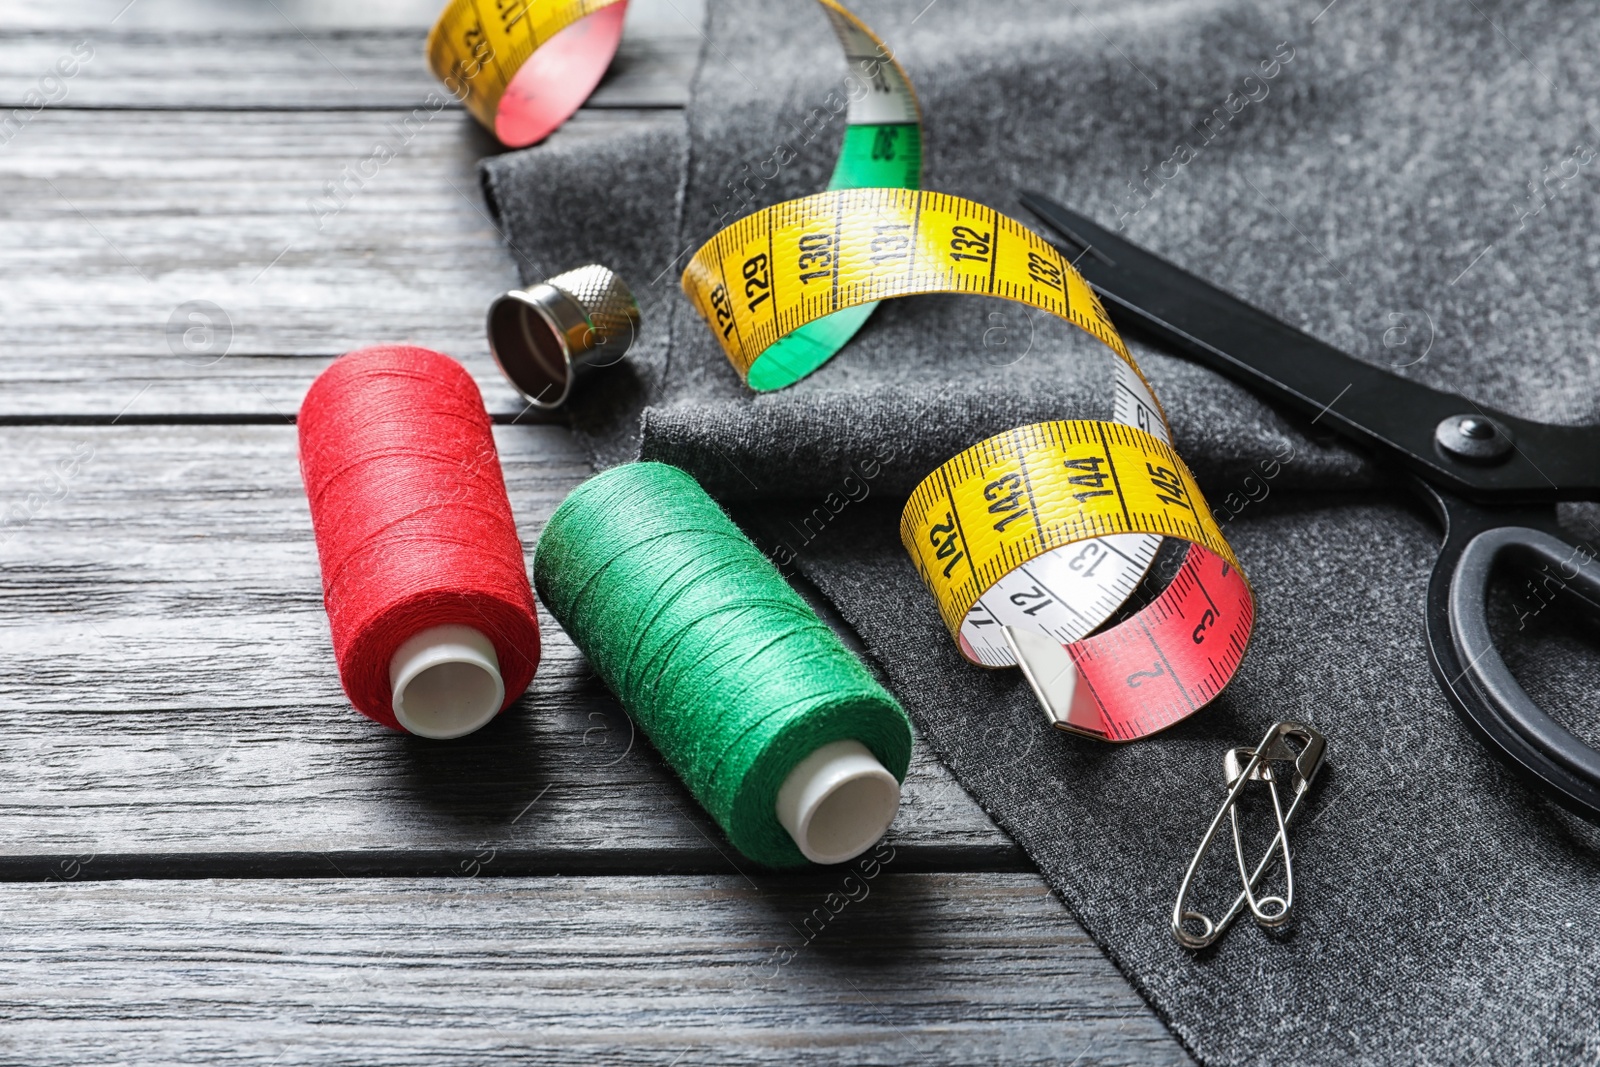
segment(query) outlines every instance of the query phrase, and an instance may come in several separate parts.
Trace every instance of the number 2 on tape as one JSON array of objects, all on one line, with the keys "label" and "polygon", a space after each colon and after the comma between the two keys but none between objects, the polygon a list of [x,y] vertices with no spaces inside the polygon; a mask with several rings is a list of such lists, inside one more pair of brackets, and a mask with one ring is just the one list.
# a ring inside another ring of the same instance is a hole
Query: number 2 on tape
[{"label": "number 2 on tape", "polygon": [[[901,540],[938,604],[944,621],[968,658],[980,663],[965,632],[1003,625],[979,601],[993,602],[997,588],[1025,613],[1075,609],[1090,572],[1118,550],[1114,542],[1131,534],[1157,534],[1191,542],[1176,577],[1150,605],[1113,627],[1065,645],[1079,676],[1068,707],[1050,710],[1057,727],[1120,742],[1150,735],[1193,713],[1221,691],[1241,662],[1254,617],[1250,588],[1186,467],[1167,443],[1131,426],[1085,420],[1035,423],[983,441],[941,465],[913,493],[902,514]],[[1063,584],[1040,563],[1054,556],[1067,562],[1054,573],[1076,574],[1077,585]],[[1042,623],[1029,628],[1055,636]]]},{"label": "number 2 on tape", "polygon": [[[1066,421],[1028,425],[979,443],[940,465],[913,493],[902,515],[901,538],[964,656],[987,667],[1017,663],[1005,630],[1039,634],[1065,647],[1077,677],[1067,708],[1047,706],[1057,727],[1109,740],[1133,740],[1166,728],[1200,708],[1221,691],[1241,663],[1255,614],[1250,588],[1190,473],[1172,448],[1166,419],[1151,389],[1085,281],[1051,245],[1016,221],[961,197],[899,189],[857,189],[793,200],[740,219],[698,250],[683,274],[683,286],[741,375],[747,376],[777,339],[843,308],[916,293],[961,292],[1009,298],[1057,315],[1100,340],[1118,356],[1114,422]],[[1189,541],[1182,566],[1160,595],[1131,617],[1095,633],[1133,594],[1163,537]],[[771,297],[754,304],[728,300],[727,292],[753,259],[761,264]]]}]

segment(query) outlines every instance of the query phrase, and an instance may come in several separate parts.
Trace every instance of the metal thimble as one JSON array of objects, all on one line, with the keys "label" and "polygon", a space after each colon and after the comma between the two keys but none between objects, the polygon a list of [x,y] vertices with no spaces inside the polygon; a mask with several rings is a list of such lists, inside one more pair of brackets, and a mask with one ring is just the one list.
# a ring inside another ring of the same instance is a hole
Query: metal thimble
[{"label": "metal thimble", "polygon": [[556,409],[566,402],[578,377],[590,370],[619,362],[633,344],[640,322],[639,306],[625,282],[607,267],[592,264],[562,273],[526,290],[510,290],[494,300],[487,313],[488,340],[493,357],[510,382],[531,405],[543,409]]}]

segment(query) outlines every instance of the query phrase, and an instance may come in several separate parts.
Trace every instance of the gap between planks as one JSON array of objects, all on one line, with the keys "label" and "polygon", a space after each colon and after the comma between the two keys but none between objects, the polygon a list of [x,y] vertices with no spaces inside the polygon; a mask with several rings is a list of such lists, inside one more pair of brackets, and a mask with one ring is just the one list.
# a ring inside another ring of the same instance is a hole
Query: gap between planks
[{"label": "gap between planks", "polygon": [[[604,689],[560,628],[542,613],[543,656],[529,695],[484,730],[448,744],[408,738],[358,717],[340,692],[321,603],[319,571],[296,460],[294,429],[277,426],[30,427],[0,430],[8,462],[0,471],[0,725],[8,739],[0,749],[0,878],[39,878],[84,855],[104,856],[91,876],[129,877],[438,872],[502,855],[499,868],[524,872],[655,868],[713,872],[742,862]],[[1021,854],[930,754],[919,745],[890,841],[919,869],[1023,869]],[[590,468],[568,433],[558,427],[497,428],[495,432],[509,495],[529,555],[548,515]]]}]

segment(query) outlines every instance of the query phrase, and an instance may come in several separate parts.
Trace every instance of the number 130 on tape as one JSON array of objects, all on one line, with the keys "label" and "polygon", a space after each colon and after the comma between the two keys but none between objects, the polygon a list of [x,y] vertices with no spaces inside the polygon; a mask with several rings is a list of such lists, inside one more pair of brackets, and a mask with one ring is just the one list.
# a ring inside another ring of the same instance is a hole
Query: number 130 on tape
[{"label": "number 130 on tape", "polygon": [[[985,667],[1021,666],[1054,725],[1068,731],[1113,741],[1132,741],[1163,729],[1198,710],[1222,690],[1241,663],[1255,617],[1249,585],[1187,468],[1171,446],[1167,419],[1090,287],[1049,243],[1016,221],[961,197],[902,189],[857,189],[802,198],[753,213],[722,231],[698,251],[683,274],[683,286],[741,375],[748,378],[768,350],[802,326],[847,307],[918,293],[957,292],[1008,298],[1057,315],[1101,341],[1117,355],[1114,421],[1054,421],[1024,426],[981,442],[940,465],[914,490],[902,514],[901,539],[964,657]],[[1172,582],[1139,611],[1124,611],[1166,537],[1189,542]]]}]

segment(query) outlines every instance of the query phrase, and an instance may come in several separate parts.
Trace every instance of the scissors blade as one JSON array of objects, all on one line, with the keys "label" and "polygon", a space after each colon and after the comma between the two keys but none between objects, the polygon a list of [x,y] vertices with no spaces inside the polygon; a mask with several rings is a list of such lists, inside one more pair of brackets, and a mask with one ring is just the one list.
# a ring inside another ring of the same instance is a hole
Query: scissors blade
[{"label": "scissors blade", "polygon": [[[1428,480],[1482,502],[1591,499],[1600,493],[1600,427],[1554,426],[1510,416],[1362,362],[1222,290],[1038,193],[1022,192],[1021,202],[1073,247],[1068,257],[1124,325],[1130,322],[1184,354],[1359,445],[1397,459]],[[1494,466],[1458,459],[1435,446],[1435,429],[1445,420],[1473,414],[1489,416],[1511,430],[1516,447]]]}]

